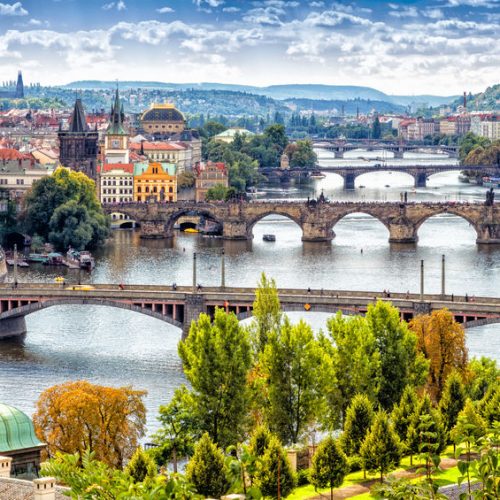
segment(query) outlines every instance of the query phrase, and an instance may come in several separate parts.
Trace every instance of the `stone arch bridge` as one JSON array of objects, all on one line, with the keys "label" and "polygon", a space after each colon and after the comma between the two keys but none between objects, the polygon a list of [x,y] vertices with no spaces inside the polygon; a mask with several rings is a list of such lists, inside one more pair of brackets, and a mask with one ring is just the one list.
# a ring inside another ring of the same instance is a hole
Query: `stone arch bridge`
[{"label": "stone arch bridge", "polygon": [[[254,288],[224,287],[204,287],[200,290],[193,287],[150,285],[95,284],[79,290],[77,286],[41,283],[23,283],[14,288],[9,284],[0,284],[0,339],[22,335],[26,332],[25,316],[49,307],[65,305],[99,305],[128,310],[153,317],[182,329],[182,339],[187,335],[191,321],[197,319],[200,313],[214,314],[216,307],[222,307],[237,314],[240,319],[251,316],[255,292]],[[284,311],[301,311],[305,314],[317,312],[335,313],[340,310],[345,314],[364,314],[369,304],[381,300],[390,300],[400,311],[402,319],[408,320],[418,315],[447,307],[454,315],[455,319],[467,327],[500,322],[500,298],[482,297],[472,298],[448,295],[422,295],[403,293],[391,293],[390,297],[380,292],[312,289],[279,289],[279,296]]]},{"label": "stone arch bridge", "polygon": [[334,227],[343,217],[355,213],[363,213],[372,216],[381,222],[389,231],[389,243],[414,243],[418,241],[418,228],[430,217],[441,214],[448,214],[460,217],[469,222],[476,232],[478,244],[500,244],[500,209],[498,205],[488,206],[478,203],[473,204],[449,202],[445,203],[345,202],[304,202],[261,201],[235,203],[216,202],[143,203],[133,203],[106,205],[105,210],[109,213],[123,213],[140,223],[142,236],[148,238],[165,238],[174,236],[174,225],[179,218],[186,215],[200,215],[219,222],[223,228],[223,238],[230,240],[247,240],[253,237],[252,229],[259,220],[269,215],[281,215],[294,221],[302,230],[302,240],[310,242],[331,241],[335,236]]}]

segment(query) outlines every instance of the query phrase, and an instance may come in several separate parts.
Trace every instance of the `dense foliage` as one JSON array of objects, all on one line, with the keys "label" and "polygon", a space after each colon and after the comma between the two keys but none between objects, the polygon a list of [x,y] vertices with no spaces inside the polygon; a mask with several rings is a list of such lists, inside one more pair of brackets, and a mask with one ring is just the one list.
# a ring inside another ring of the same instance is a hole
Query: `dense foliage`
[{"label": "dense foliage", "polygon": [[65,250],[70,246],[79,250],[86,248],[94,248],[102,245],[110,233],[110,226],[108,218],[104,213],[97,197],[94,182],[82,173],[63,168],[58,168],[53,175],[45,177],[35,182],[24,199],[25,206],[23,215],[24,223],[27,232],[32,235],[36,234],[53,244],[58,250]]}]

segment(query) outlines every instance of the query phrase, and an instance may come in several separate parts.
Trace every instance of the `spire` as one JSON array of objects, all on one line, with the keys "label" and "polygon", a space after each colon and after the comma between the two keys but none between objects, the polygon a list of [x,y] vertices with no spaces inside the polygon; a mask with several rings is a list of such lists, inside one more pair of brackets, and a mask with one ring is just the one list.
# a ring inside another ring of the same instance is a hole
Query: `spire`
[{"label": "spire", "polygon": [[85,133],[88,129],[87,125],[84,111],[81,99],[77,98],[75,102],[74,108],[71,120],[70,132],[75,133]]},{"label": "spire", "polygon": [[108,134],[125,135],[127,134],[123,126],[124,117],[123,106],[120,102],[118,87],[117,85],[115,94],[115,98],[111,110],[110,118],[110,122],[107,131]]},{"label": "spire", "polygon": [[18,70],[18,75],[16,87],[15,96],[17,98],[24,98],[24,88],[22,76],[22,72]]}]

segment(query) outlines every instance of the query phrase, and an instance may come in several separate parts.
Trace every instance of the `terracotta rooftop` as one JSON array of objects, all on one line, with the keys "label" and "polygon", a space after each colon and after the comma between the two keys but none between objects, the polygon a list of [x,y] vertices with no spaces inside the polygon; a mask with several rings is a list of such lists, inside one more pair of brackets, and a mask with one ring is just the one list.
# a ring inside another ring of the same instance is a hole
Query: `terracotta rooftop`
[{"label": "terracotta rooftop", "polygon": [[[159,142],[161,141],[155,142],[144,141],[142,144],[145,151],[176,151],[186,149],[185,147],[175,143]],[[131,143],[129,147],[132,150],[137,151],[137,152],[141,150],[141,143]]]}]

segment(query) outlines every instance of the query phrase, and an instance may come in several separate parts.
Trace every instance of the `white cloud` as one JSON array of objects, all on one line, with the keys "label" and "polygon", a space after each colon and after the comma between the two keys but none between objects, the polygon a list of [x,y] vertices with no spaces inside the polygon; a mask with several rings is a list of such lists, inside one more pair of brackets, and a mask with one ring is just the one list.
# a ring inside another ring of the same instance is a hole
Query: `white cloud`
[{"label": "white cloud", "polygon": [[225,3],[225,0],[193,0],[193,4],[194,3],[199,7],[203,7],[204,4],[214,8],[219,6]]},{"label": "white cloud", "polygon": [[464,6],[477,7],[481,7],[492,8],[500,6],[500,0],[447,0],[447,7],[457,7]]},{"label": "white cloud", "polygon": [[390,3],[389,6],[391,10],[388,15],[399,18],[408,17],[418,17],[419,15],[417,8],[413,6],[399,6],[395,4]]},{"label": "white cloud", "polygon": [[241,9],[237,7],[231,6],[233,7],[224,7],[222,10],[223,12],[228,13],[235,13],[240,11]]},{"label": "white cloud", "polygon": [[174,9],[170,7],[166,6],[161,8],[156,9],[157,12],[163,14],[169,13],[173,13],[174,11]]},{"label": "white cloud", "polygon": [[324,6],[324,2],[322,1],[313,1],[309,3],[309,6],[315,8],[319,8]]},{"label": "white cloud", "polygon": [[125,10],[127,9],[125,2],[123,0],[119,0],[117,3],[116,7],[118,11]]},{"label": "white cloud", "polygon": [[103,11],[104,10],[110,10],[114,8],[116,8],[116,10],[121,11],[126,10],[126,5],[124,1],[122,0],[118,0],[120,1],[107,3],[102,6]]},{"label": "white cloud", "polygon": [[280,17],[286,14],[285,10],[281,7],[271,6],[266,7],[260,7],[249,10],[243,17],[243,21],[247,23],[264,25],[271,26],[278,26],[282,24]]},{"label": "white cloud", "polygon": [[11,16],[23,16],[28,15],[28,11],[22,7],[22,3],[20,2],[16,2],[13,4],[8,4],[0,3],[0,15]]},{"label": "white cloud", "polygon": [[440,19],[444,17],[444,15],[441,9],[435,8],[429,8],[422,11],[421,12],[422,15],[431,19]]}]

